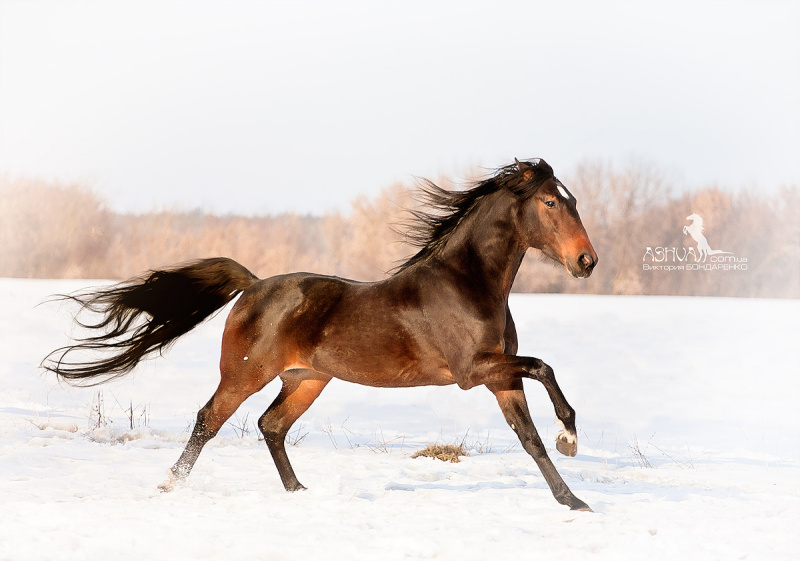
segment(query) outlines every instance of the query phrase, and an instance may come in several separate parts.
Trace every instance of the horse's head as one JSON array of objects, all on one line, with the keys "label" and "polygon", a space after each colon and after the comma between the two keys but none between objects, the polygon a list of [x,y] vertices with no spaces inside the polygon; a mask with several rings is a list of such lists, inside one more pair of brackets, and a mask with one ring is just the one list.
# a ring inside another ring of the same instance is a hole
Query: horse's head
[{"label": "horse's head", "polygon": [[[579,216],[576,206],[576,199],[556,177],[550,177],[542,182],[525,201],[521,208],[522,223],[520,229],[526,245],[540,250],[552,259],[563,264],[573,277],[589,277],[597,263],[598,259]],[[516,163],[523,176],[523,180],[534,180],[534,170],[532,165],[525,162]]]}]

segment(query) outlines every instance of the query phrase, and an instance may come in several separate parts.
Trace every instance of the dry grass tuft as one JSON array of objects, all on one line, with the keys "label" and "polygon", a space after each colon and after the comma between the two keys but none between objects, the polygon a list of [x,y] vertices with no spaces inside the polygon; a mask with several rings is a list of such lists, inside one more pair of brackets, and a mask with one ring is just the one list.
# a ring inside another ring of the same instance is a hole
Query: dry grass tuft
[{"label": "dry grass tuft", "polygon": [[424,450],[417,451],[411,458],[424,457],[429,457],[438,459],[444,461],[448,461],[454,463],[460,462],[459,456],[467,456],[468,454],[463,443],[458,445],[447,445],[435,444],[427,446]]}]

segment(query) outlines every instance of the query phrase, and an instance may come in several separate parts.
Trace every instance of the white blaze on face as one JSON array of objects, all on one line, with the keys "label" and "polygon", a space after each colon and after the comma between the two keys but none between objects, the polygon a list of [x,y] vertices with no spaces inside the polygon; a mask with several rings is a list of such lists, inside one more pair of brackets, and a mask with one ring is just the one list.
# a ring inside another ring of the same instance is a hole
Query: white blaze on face
[{"label": "white blaze on face", "polygon": [[557,188],[562,197],[563,197],[568,200],[571,198],[563,186],[559,184],[557,184]]}]

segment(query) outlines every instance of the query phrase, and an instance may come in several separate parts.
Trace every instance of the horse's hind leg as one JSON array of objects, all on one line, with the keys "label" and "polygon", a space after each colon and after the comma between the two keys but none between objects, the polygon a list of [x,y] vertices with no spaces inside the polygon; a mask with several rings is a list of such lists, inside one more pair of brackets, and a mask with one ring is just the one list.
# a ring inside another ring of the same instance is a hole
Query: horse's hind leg
[{"label": "horse's hind leg", "polygon": [[517,379],[510,382],[487,385],[494,394],[502,411],[509,425],[517,434],[523,447],[535,460],[554,496],[559,503],[569,506],[573,510],[591,511],[590,507],[575,496],[560,476],[548,455],[533,423],[528,409],[521,380]]},{"label": "horse's hind leg", "polygon": [[206,405],[198,411],[197,420],[189,440],[181,456],[170,470],[169,479],[158,487],[163,491],[171,491],[177,483],[182,482],[188,476],[205,444],[213,438],[224,424],[247,398],[264,387],[265,382],[252,386],[243,387],[227,382],[224,377],[215,393]]},{"label": "horse's hind leg", "polygon": [[259,420],[259,427],[263,434],[285,488],[289,493],[306,488],[299,482],[289,461],[285,448],[285,438],[294,422],[306,411],[330,381],[331,377],[311,370],[292,370],[281,375],[283,386],[278,396]]}]

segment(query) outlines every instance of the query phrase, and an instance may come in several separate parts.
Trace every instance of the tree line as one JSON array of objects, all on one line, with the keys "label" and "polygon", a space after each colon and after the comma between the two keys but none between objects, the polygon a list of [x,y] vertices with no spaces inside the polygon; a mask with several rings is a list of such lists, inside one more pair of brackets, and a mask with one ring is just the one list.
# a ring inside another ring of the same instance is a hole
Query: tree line
[{"label": "tree line", "polygon": [[[217,215],[199,211],[155,211],[144,214],[125,214],[112,211],[105,200],[85,185],[20,178],[1,177],[0,186],[0,277],[123,279],[160,266],[203,257],[228,256],[242,263],[260,277],[295,271],[310,271],[363,280],[385,278],[397,264],[417,250],[406,242],[405,231],[412,226],[409,212],[417,207],[414,184],[394,184],[372,197],[361,196],[351,203],[349,211],[315,216],[288,213],[268,216]],[[586,162],[563,179],[578,199],[580,215],[601,261],[590,279],[573,280],[562,267],[546,260],[535,250],[529,251],[512,290],[518,292],[800,298],[800,191],[797,186],[784,186],[768,194],[744,189],[736,192],[714,186],[676,194],[666,174],[653,164],[633,163],[621,169],[599,162]],[[701,261],[697,242],[683,231],[691,214],[701,215],[709,247],[727,252],[724,256],[707,256]],[[450,182],[442,178],[440,186],[454,188]]]}]

